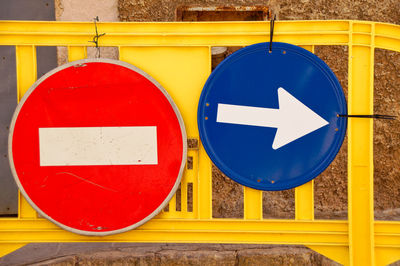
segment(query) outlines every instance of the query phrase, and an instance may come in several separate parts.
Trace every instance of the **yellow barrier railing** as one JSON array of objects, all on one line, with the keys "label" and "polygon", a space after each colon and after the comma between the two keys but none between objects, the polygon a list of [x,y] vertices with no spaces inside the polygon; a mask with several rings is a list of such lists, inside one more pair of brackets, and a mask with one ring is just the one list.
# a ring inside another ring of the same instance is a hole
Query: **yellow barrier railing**
[{"label": "yellow barrier railing", "polygon": [[[100,45],[118,47],[120,60],[133,64],[153,76],[169,93],[179,108],[185,122],[188,137],[199,144],[189,148],[188,155],[191,162],[182,179],[179,202],[175,196],[169,204],[169,208],[141,227],[126,233],[103,237],[91,237],[74,234],[63,230],[37,215],[25,200],[19,196],[19,218],[0,218],[0,257],[30,242],[177,242],[295,244],[305,245],[338,262],[348,265],[385,265],[400,259],[400,222],[374,221],[373,194],[373,122],[369,119],[348,119],[348,221],[314,220],[313,181],[295,189],[295,220],[278,220],[262,219],[262,192],[244,187],[244,219],[212,219],[212,200],[211,163],[200,142],[196,121],[197,104],[202,88],[211,70],[211,46],[242,46],[268,41],[269,22],[205,22],[201,23],[98,23],[99,32],[107,34],[100,39]],[[348,83],[349,87],[348,102],[349,113],[360,114],[373,114],[374,49],[379,48],[400,52],[400,26],[381,23],[357,21],[278,21],[275,27],[274,40],[299,45],[311,51],[318,45],[348,45]],[[68,46],[69,61],[86,58],[86,46],[93,46],[88,41],[94,37],[93,24],[89,22],[58,22],[0,21],[0,45],[16,45],[18,100],[36,80],[36,46]],[[180,212],[175,209],[180,201]],[[189,194],[192,200],[188,205]]]}]

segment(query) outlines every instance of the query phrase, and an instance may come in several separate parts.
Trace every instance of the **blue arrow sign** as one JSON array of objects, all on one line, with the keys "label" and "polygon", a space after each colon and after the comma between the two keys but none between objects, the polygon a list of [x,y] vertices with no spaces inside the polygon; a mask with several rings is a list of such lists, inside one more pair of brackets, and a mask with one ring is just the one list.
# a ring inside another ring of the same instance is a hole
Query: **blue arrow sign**
[{"label": "blue arrow sign", "polygon": [[306,183],[321,173],[334,159],[342,144],[345,135],[347,122],[346,118],[337,115],[347,113],[347,107],[343,91],[336,77],[327,65],[315,55],[300,47],[283,43],[274,43],[272,53],[268,51],[268,42],[246,47],[228,57],[216,68],[207,81],[200,98],[198,109],[198,123],[201,140],[209,156],[216,166],[232,179],[243,185],[262,190],[279,190],[288,189]]}]

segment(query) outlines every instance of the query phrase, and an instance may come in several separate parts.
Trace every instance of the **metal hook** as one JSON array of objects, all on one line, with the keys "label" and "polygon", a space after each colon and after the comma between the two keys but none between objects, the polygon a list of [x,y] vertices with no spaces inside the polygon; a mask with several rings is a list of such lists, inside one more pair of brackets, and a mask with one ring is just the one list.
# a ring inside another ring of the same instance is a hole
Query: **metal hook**
[{"label": "metal hook", "polygon": [[96,57],[99,58],[100,58],[100,47],[98,45],[99,38],[105,35],[107,33],[103,33],[99,35],[98,33],[96,21],[99,21],[99,17],[97,15],[94,19],[95,31],[96,35],[93,37],[93,41],[88,41],[94,43],[95,43],[97,50]]},{"label": "metal hook", "polygon": [[274,30],[274,26],[276,18],[276,15],[274,15],[274,16],[270,21],[270,35],[269,50],[270,54],[272,51],[272,46],[273,38]]}]

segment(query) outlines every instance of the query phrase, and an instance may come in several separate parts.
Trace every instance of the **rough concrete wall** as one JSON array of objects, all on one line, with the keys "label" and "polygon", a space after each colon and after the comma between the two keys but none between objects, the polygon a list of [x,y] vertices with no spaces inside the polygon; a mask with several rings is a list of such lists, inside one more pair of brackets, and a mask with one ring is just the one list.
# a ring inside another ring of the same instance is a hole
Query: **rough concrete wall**
[{"label": "rough concrete wall", "polygon": [[[106,22],[119,21],[118,4],[118,0],[93,0],[89,1],[73,0],[55,0],[56,8],[56,21],[92,21],[97,15],[100,21]],[[118,59],[118,49],[113,47],[101,47],[101,56],[105,58]],[[67,47],[58,47],[57,54],[58,52],[58,65],[65,64],[68,60],[67,55]],[[92,58],[96,57],[97,49],[89,47],[87,51],[88,58]],[[101,37],[98,41],[101,42]]]},{"label": "rough concrete wall", "polygon": [[249,0],[184,0],[177,0],[173,1],[167,0],[118,0],[118,7],[121,21],[174,21],[175,17],[175,11],[178,6],[186,6],[195,5],[199,6],[248,5],[252,6],[257,5],[267,6],[274,11],[278,19],[285,20],[314,19],[347,19],[370,20],[400,24],[400,2],[396,0],[357,0],[353,1],[349,0],[338,0],[334,1],[328,0],[272,0],[268,1],[264,0],[259,1]]},{"label": "rough concrete wall", "polygon": [[[343,19],[366,20],[385,22],[400,24],[400,2],[396,0],[340,0],[336,1],[326,0],[275,0],[265,1],[235,0],[231,1],[223,0],[178,0],[174,1],[164,0],[118,0],[119,17],[121,21],[174,21],[177,6],[188,6],[259,5],[268,6],[277,16],[281,20],[310,20]],[[375,120],[374,124],[375,206],[376,218],[385,219],[400,219],[400,121],[390,121]],[[347,218],[347,148],[344,144],[342,149],[330,167],[315,180],[315,212],[316,218]],[[376,50],[375,81],[375,112],[400,116],[400,85],[400,59],[399,54],[387,51]],[[214,168],[213,175],[213,217],[243,217],[242,187],[223,176],[218,170]],[[294,190],[289,190],[280,192],[264,192],[264,218],[294,218]],[[324,60],[332,69],[338,77],[347,95],[347,47],[322,46],[316,48],[316,54]]]}]

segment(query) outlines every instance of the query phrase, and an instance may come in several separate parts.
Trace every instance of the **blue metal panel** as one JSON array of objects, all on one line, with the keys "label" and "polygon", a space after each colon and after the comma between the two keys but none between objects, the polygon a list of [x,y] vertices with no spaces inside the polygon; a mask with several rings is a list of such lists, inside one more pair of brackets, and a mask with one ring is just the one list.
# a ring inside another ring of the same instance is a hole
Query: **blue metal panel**
[{"label": "blue metal panel", "polygon": [[347,119],[336,115],[347,114],[347,105],[342,88],[336,77],[327,65],[319,58],[305,49],[285,43],[273,43],[272,53],[269,52],[269,43],[261,43],[246,47],[228,57],[216,68],[207,81],[201,95],[198,108],[198,123],[201,139],[208,154],[216,166],[228,176],[240,184],[260,190],[281,190],[293,188],[309,181],[319,175],[334,159],[342,144],[346,131]]}]

